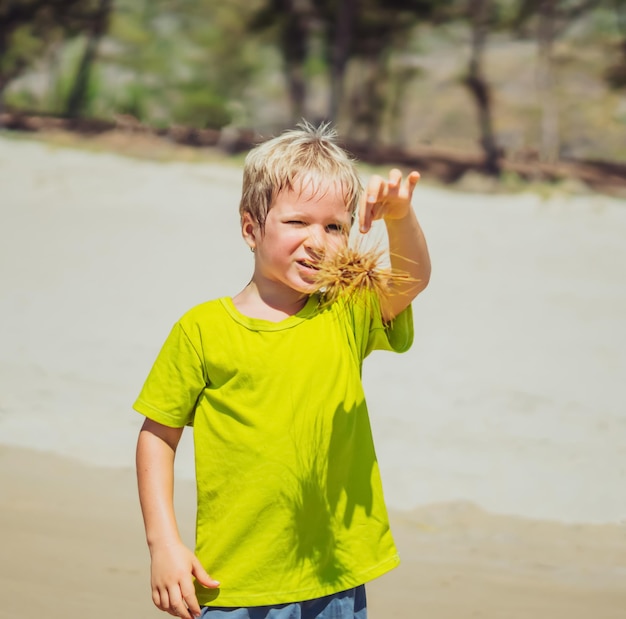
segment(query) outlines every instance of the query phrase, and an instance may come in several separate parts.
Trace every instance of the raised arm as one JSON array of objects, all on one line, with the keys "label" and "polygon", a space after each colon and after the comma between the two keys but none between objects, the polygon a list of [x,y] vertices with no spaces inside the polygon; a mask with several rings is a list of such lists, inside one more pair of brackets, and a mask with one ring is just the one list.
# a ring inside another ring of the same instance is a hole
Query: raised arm
[{"label": "raised arm", "polygon": [[395,285],[388,296],[382,303],[383,318],[387,321],[391,320],[407,307],[418,294],[428,285],[431,269],[429,253],[423,232],[411,203],[413,192],[419,180],[420,176],[418,172],[412,171],[403,182],[402,173],[397,169],[392,169],[387,180],[375,174],[369,181],[359,209],[359,226],[362,233],[368,233],[374,220],[383,219],[386,225],[389,241],[390,261],[393,269],[407,273],[412,281]]},{"label": "raised arm", "polygon": [[184,545],[180,537],[174,510],[174,464],[175,454],[183,429],[168,427],[146,418],[140,432],[137,445],[136,460],[139,495],[148,545],[151,557],[151,585],[153,602],[160,609],[172,615],[188,619],[201,614],[193,583],[193,576],[204,586],[213,588],[220,586],[218,582],[210,578],[191,550]]}]

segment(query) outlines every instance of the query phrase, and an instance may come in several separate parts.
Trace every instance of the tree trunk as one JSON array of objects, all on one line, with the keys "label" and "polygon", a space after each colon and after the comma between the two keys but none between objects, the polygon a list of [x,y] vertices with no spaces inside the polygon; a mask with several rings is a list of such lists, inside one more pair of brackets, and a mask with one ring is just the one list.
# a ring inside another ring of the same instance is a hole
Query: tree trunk
[{"label": "tree trunk", "polygon": [[369,143],[373,149],[378,149],[382,142],[382,137],[389,90],[390,75],[389,66],[389,50],[387,46],[371,59],[373,72],[372,70],[371,79],[368,89],[368,96],[370,97],[371,121],[369,128]]},{"label": "tree trunk", "polygon": [[476,102],[482,147],[485,157],[485,165],[488,173],[496,176],[500,174],[499,157],[499,152],[496,142],[493,127],[492,105],[489,85],[485,79],[482,64],[488,29],[488,0],[469,0],[469,15],[472,28],[472,40],[470,58],[465,83]]},{"label": "tree trunk", "polygon": [[622,50],[626,51],[626,0],[614,0],[615,8],[615,21],[617,24],[617,28],[619,31],[622,38]]},{"label": "tree trunk", "polygon": [[[4,110],[4,93],[7,83],[4,75],[0,71],[0,114],[2,114]],[[6,38],[3,32],[0,30],[0,57],[4,57],[3,56],[6,50]],[[0,128],[2,126],[0,122]]]},{"label": "tree trunk", "polygon": [[290,104],[292,125],[306,117],[306,107],[307,91],[304,70],[305,55],[299,53],[302,40],[295,36],[297,30],[288,26],[285,33],[284,50],[285,74]]},{"label": "tree trunk", "polygon": [[335,123],[338,118],[340,105],[343,98],[343,90],[345,73],[347,62],[350,56],[350,51],[355,21],[359,5],[359,0],[343,0],[339,4],[336,27],[333,38],[331,51],[330,84],[329,119]]},{"label": "tree trunk", "polygon": [[541,129],[540,160],[548,162],[558,161],[560,148],[560,133],[558,103],[554,85],[554,69],[553,48],[555,36],[555,18],[556,0],[541,0],[539,9],[538,38],[539,57],[537,78],[541,109]]},{"label": "tree trunk", "polygon": [[71,118],[75,118],[80,116],[84,113],[87,102],[90,76],[93,65],[96,58],[99,44],[102,37],[106,31],[113,0],[100,0],[98,7],[93,17],[93,26],[88,37],[87,43],[76,74],[72,88],[67,100],[65,113]]},{"label": "tree trunk", "polygon": [[618,82],[618,85],[625,86],[626,84],[626,0],[614,0],[614,6],[615,10],[617,27],[620,33],[621,39],[619,47],[621,53],[621,57],[618,63],[618,70],[621,78]]},{"label": "tree trunk", "polygon": [[291,121],[293,125],[306,117],[306,106],[307,92],[304,68],[308,52],[309,36],[309,25],[311,17],[311,8],[307,0],[284,0],[283,5],[286,14],[285,21],[282,31],[282,50],[285,67],[285,73],[291,110]]},{"label": "tree trunk", "polygon": [[[4,112],[4,91],[6,87],[6,84],[2,81],[0,79],[0,114],[1,116]],[[0,119],[0,128],[2,128],[2,122]]]},{"label": "tree trunk", "polygon": [[358,78],[350,92],[350,113],[346,120],[347,132],[355,141],[362,142],[366,151],[371,154],[375,154],[380,145],[382,128],[384,122],[389,82],[387,55],[383,51],[385,47],[377,47],[365,53],[360,54],[356,66],[358,73]]},{"label": "tree trunk", "polygon": [[400,67],[394,71],[390,71],[390,85],[388,89],[390,101],[388,116],[389,133],[391,143],[403,148],[407,148],[409,137],[404,127],[405,116],[404,109],[404,104],[408,100],[406,93],[416,73],[416,69],[412,67]]}]

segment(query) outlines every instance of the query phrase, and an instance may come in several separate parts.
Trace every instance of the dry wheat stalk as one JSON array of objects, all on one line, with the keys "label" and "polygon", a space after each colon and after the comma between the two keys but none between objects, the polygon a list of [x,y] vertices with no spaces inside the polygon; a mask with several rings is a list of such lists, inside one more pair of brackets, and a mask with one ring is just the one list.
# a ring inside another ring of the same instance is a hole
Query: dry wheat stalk
[{"label": "dry wheat stalk", "polygon": [[381,262],[386,254],[385,249],[356,247],[347,244],[335,252],[325,257],[315,265],[318,269],[315,279],[317,290],[322,292],[324,304],[330,304],[341,298],[352,300],[356,297],[367,298],[371,295],[375,295],[380,303],[387,297],[392,289],[399,284],[408,284],[416,281],[413,277],[402,271],[383,266]]}]

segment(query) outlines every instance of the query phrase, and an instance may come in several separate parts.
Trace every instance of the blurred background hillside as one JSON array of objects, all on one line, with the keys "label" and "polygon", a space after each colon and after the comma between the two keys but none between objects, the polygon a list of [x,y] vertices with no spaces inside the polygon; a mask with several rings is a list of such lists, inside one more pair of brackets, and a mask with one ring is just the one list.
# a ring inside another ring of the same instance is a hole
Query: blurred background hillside
[{"label": "blurred background hillside", "polygon": [[186,142],[214,140],[228,147],[274,133],[305,118],[312,121],[331,120],[360,156],[381,152],[460,153],[479,162],[486,174],[500,175],[506,163],[584,161],[626,163],[626,0],[227,0],[0,0],[0,114],[5,127],[19,114],[89,121],[128,130],[149,129]]}]

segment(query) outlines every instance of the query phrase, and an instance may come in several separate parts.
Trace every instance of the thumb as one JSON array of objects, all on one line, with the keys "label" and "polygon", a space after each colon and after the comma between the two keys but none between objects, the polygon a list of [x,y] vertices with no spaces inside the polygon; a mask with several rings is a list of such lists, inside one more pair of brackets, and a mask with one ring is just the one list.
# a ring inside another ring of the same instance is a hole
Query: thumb
[{"label": "thumb", "polygon": [[206,587],[211,588],[215,588],[219,587],[220,583],[212,578],[208,574],[198,559],[195,556],[192,562],[192,574],[200,584]]}]

